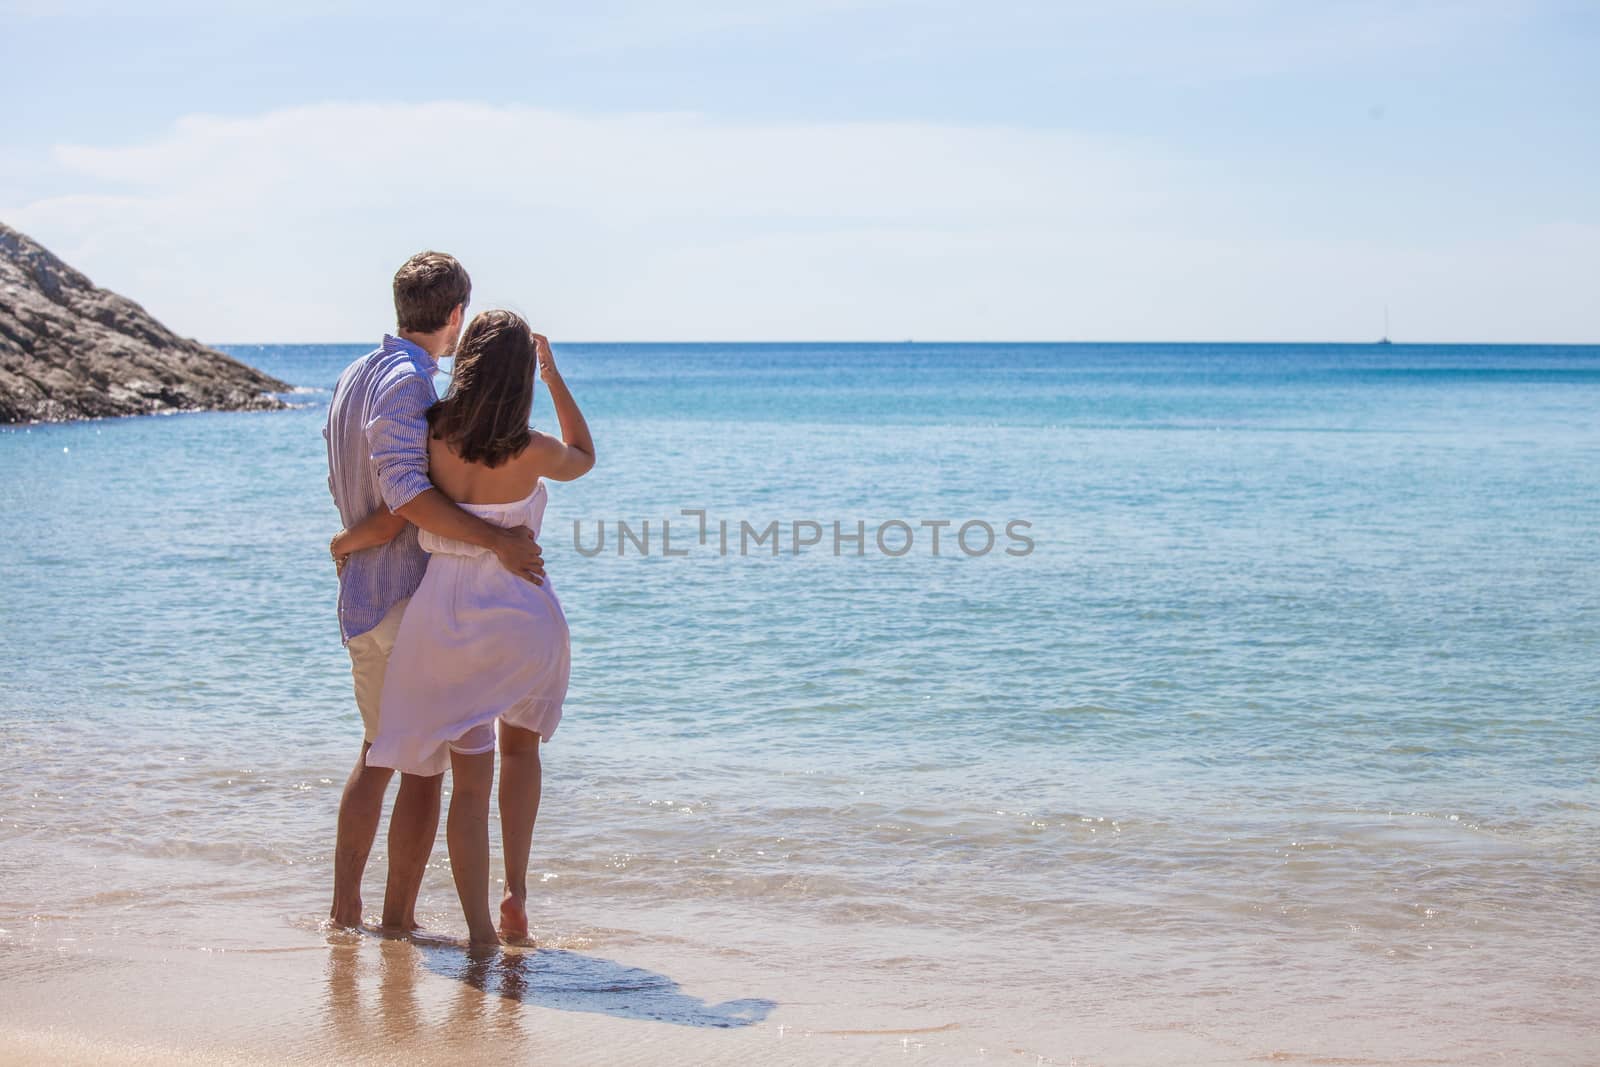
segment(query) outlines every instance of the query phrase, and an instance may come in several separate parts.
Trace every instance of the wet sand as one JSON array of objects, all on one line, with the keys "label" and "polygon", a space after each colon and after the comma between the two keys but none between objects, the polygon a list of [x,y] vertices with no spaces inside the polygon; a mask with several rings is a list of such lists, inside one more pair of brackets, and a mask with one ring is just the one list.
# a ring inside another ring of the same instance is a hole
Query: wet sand
[{"label": "wet sand", "polygon": [[[327,852],[292,853],[264,863],[250,841],[201,851],[165,845],[136,856],[106,830],[79,834],[9,829],[0,867],[0,1063],[451,1063],[478,1057],[561,1064],[1001,1063],[1102,1065],[1303,1063],[1346,1065],[1524,1063],[1576,1067],[1592,1063],[1595,983],[1590,929],[1578,922],[1562,942],[1536,936],[1543,913],[1518,896],[1465,902],[1453,922],[1397,904],[1393,912],[1263,907],[1270,884],[1179,884],[1177,874],[1145,884],[1146,903],[1104,881],[1075,896],[998,908],[975,859],[920,897],[811,874],[723,881],[666,877],[630,881],[616,861],[593,876],[542,867],[529,908],[539,946],[474,960],[459,940],[465,934],[442,845],[427,872],[418,914],[431,937],[405,940],[326,928]],[[1484,880],[1460,854],[1417,877],[1461,879],[1472,898]],[[365,881],[367,915],[376,914],[385,862],[380,844]],[[1589,882],[1582,880],[1546,888],[1545,901],[1582,900]],[[1299,879],[1333,877],[1320,864],[1290,868]],[[929,907],[954,891],[964,894],[967,910]],[[1431,841],[1412,826],[1406,840]]]},{"label": "wet sand", "polygon": [[737,949],[713,954],[669,940],[631,947],[626,960],[586,947],[511,948],[483,960],[446,941],[385,939],[371,932],[308,933],[296,943],[242,949],[6,951],[6,1023],[0,1027],[0,1061],[39,1063],[450,1063],[483,1057],[518,1062],[585,1063],[740,1063],[969,1062],[978,1055],[1000,1062],[1067,1062],[1025,1047],[999,1048],[953,1019],[955,1004],[884,1011],[882,1004],[842,1005],[807,980],[785,981],[780,960],[753,961]]},{"label": "wet sand", "polygon": [[[1420,989],[1417,1010],[1359,991],[1329,989],[1316,997],[1268,996],[1184,969],[1164,977],[1144,944],[1107,944],[1091,958],[1023,958],[974,936],[872,926],[832,932],[802,921],[739,933],[706,907],[680,902],[636,909],[626,929],[544,914],[542,945],[475,958],[449,936],[394,940],[369,931],[331,931],[308,917],[195,901],[154,911],[105,893],[96,912],[71,901],[75,916],[39,913],[0,931],[0,1063],[452,1063],[478,1059],[565,1064],[946,1064],[1441,1064],[1495,1062],[1584,1063],[1590,1035],[1570,1012],[1498,1019],[1508,1027],[1485,1041],[1497,1018],[1488,987],[1481,1026],[1450,1033],[1457,1006]],[[457,925],[438,891],[426,899],[425,923],[446,931]],[[960,979],[994,973],[996,964],[1010,971],[1002,983]]]}]

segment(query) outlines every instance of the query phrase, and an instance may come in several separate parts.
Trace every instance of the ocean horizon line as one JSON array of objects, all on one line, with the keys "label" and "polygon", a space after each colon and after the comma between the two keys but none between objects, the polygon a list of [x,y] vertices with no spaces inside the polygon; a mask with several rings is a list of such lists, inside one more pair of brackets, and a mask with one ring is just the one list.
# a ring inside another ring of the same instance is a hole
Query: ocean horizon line
[{"label": "ocean horizon line", "polygon": [[[648,340],[555,340],[555,344],[593,346],[660,346],[823,347],[846,346],[902,347],[907,345],[969,347],[1005,345],[1034,347],[1061,346],[1133,347],[1142,346],[1195,347],[1282,347],[1367,348],[1600,348],[1600,339],[1587,341],[1466,341],[1432,340],[1425,341],[1337,340],[1035,340],[974,339],[948,340],[908,338],[899,340]],[[339,341],[207,341],[201,343],[220,349],[256,347],[354,347],[373,344],[370,339]]]}]

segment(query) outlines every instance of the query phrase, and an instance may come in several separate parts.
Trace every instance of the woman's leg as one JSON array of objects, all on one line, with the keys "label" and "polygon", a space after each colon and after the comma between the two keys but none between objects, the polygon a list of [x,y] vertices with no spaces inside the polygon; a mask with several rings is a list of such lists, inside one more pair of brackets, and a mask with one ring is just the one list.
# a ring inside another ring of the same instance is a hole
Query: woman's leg
[{"label": "woman's leg", "polygon": [[509,940],[525,940],[528,936],[527,899],[527,875],[532,837],[542,789],[542,774],[539,751],[540,734],[501,722],[500,730],[501,774],[499,788],[499,803],[506,871],[505,896],[501,905],[501,934]]},{"label": "woman's leg", "polygon": [[452,752],[452,795],[447,822],[447,844],[453,875],[468,926],[473,945],[495,945],[499,943],[490,913],[488,899],[489,862],[488,815],[489,798],[494,772],[494,752],[466,755]]}]

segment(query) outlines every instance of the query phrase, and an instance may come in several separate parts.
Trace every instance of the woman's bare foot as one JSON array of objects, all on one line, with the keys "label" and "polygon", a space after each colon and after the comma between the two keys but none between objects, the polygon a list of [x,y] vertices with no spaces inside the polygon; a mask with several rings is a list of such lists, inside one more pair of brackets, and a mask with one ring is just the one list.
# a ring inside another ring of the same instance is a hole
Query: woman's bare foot
[{"label": "woman's bare foot", "polygon": [[493,929],[489,930],[469,933],[469,951],[478,952],[499,948],[502,942]]},{"label": "woman's bare foot", "polygon": [[500,924],[500,934],[507,941],[517,943],[525,943],[530,940],[525,898],[508,892],[500,906],[501,919]]}]

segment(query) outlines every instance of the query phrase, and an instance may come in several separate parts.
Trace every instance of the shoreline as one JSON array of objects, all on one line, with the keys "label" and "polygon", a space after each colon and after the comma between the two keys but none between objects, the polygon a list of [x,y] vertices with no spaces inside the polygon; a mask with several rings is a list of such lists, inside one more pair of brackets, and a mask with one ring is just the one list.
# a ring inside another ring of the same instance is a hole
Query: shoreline
[{"label": "shoreline", "polygon": [[[420,912],[427,934],[416,938],[328,928],[310,917],[321,901],[320,869],[295,868],[315,884],[231,882],[221,871],[203,872],[166,908],[122,889],[62,901],[57,913],[0,914],[0,990],[8,1009],[0,1034],[0,1063],[450,1063],[477,1056],[565,1063],[817,1064],[826,1063],[1097,1065],[1304,1063],[1467,1065],[1498,1057],[1575,1067],[1586,1062],[1589,1034],[1570,1001],[1559,1014],[1506,1015],[1503,987],[1477,990],[1478,1011],[1502,1028],[1494,1040],[1446,1025],[1453,1008],[1424,1026],[1381,991],[1312,986],[1320,992],[1271,993],[1272,955],[1247,967],[1256,980],[1240,986],[1204,962],[1211,950],[1125,936],[1101,943],[1088,928],[1019,957],[1014,937],[990,943],[981,931],[800,918],[775,900],[734,907],[707,897],[633,902],[566,893],[536,895],[538,948],[509,948],[480,959],[467,953],[442,862],[433,863]],[[1328,949],[1304,937],[1282,948],[1314,971]],[[1409,972],[1430,962],[1420,957],[1379,967]],[[981,978],[1004,959],[1003,981]],[[1428,998],[1434,1012],[1455,1001]],[[368,877],[369,902],[382,880]]]},{"label": "shoreline", "polygon": [[[9,1016],[0,1031],[0,1061],[58,1063],[280,1062],[447,1063],[480,1054],[508,1058],[546,1057],[557,1063],[594,1062],[594,1049],[606,1047],[605,1062],[786,1063],[905,1061],[933,1063],[967,1061],[984,1045],[968,1026],[952,1021],[880,1027],[858,1010],[807,1005],[820,990],[794,991],[786,1011],[780,1000],[743,995],[747,960],[668,937],[639,941],[620,953],[593,946],[582,937],[533,949],[508,949],[478,961],[452,940],[385,937],[368,932],[296,930],[295,943],[226,948],[193,947],[90,953],[98,959],[50,967],[41,954],[26,989],[4,982]],[[1036,1052],[1015,1062],[1067,1062]],[[0,951],[0,964],[12,973],[17,960]]]}]

